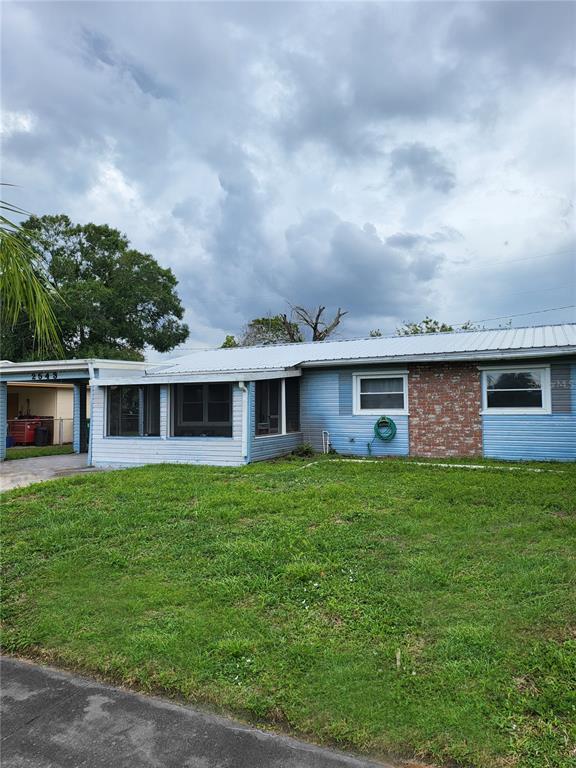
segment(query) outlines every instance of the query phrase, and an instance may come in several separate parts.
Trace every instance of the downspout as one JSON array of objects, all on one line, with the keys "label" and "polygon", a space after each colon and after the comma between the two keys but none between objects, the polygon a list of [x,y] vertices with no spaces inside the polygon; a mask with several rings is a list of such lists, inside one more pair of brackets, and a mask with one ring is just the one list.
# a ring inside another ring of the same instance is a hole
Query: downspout
[{"label": "downspout", "polygon": [[239,388],[242,392],[242,456],[247,464],[249,462],[248,449],[249,425],[249,391],[244,381],[239,381],[238,384]]}]

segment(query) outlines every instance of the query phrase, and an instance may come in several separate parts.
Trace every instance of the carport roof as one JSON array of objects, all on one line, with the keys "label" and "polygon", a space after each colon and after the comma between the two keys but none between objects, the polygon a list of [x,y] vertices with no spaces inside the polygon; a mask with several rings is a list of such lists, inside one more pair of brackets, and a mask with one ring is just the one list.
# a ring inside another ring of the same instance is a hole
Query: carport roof
[{"label": "carport roof", "polygon": [[68,378],[89,379],[94,377],[94,371],[101,369],[116,372],[120,374],[128,370],[135,372],[144,371],[147,363],[139,361],[130,361],[87,358],[85,359],[76,359],[20,362],[16,363],[4,360],[0,361],[0,381],[30,380],[32,374],[62,374]]}]

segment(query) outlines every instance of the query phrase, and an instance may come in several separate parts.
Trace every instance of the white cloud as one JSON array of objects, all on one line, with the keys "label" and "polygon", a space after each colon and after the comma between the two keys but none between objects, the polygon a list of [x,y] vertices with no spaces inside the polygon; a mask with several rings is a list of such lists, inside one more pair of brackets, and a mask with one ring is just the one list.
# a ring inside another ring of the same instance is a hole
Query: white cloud
[{"label": "white cloud", "polygon": [[0,135],[6,138],[18,133],[29,133],[33,131],[36,123],[36,116],[31,112],[22,112],[6,110],[2,110],[0,117]]},{"label": "white cloud", "polygon": [[[349,310],[341,333],[365,334],[374,326],[390,332],[403,320],[419,320],[424,313],[452,322],[574,303],[574,263],[566,249],[574,245],[574,115],[573,61],[575,7],[565,3],[193,4],[43,3],[6,5],[3,104],[9,130],[3,134],[5,180],[19,185],[16,203],[39,214],[65,212],[75,220],[109,223],[126,233],[136,248],[150,252],[176,272],[192,332],[189,346],[204,346],[240,329],[252,316],[284,309],[286,301],[339,305]],[[566,311],[520,321],[565,320],[575,316]]]}]

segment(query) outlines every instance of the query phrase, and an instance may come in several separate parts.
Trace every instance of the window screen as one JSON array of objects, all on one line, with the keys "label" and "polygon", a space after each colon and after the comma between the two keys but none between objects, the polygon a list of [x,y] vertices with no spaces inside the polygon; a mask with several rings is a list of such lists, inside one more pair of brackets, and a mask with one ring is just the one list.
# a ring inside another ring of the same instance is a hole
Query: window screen
[{"label": "window screen", "polygon": [[230,382],[220,383],[182,384],[174,385],[172,389],[172,431],[175,436],[215,437],[232,437],[232,388]]},{"label": "window screen", "polygon": [[274,379],[272,380],[261,380],[256,382],[256,414],[255,435],[264,435],[279,434],[281,430],[281,379]]},{"label": "window screen", "polygon": [[160,385],[146,385],[144,386],[125,386],[109,387],[108,392],[108,405],[107,436],[137,437],[144,436],[158,436],[160,432]]},{"label": "window screen", "polygon": [[298,432],[300,429],[300,377],[285,378],[285,395],[286,401],[285,405],[286,421],[286,432]]}]

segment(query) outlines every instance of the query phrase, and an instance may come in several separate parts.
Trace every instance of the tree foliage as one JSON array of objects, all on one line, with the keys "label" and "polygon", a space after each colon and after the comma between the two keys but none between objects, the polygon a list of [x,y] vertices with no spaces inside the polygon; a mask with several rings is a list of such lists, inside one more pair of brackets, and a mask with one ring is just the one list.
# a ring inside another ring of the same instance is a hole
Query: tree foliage
[{"label": "tree foliage", "polygon": [[[34,241],[28,232],[8,218],[6,214],[19,215],[24,214],[22,210],[6,202],[0,202],[0,322],[2,333],[15,338],[27,334],[32,352],[40,357],[59,356],[62,352],[58,323],[55,312],[55,304],[59,301],[59,297],[49,278],[45,262],[34,248]],[[13,359],[13,348],[2,343],[2,357]]]},{"label": "tree foliage", "polygon": [[[65,215],[28,218],[22,228],[30,236],[37,258],[45,263],[48,276],[64,300],[55,307],[65,357],[99,357],[143,359],[144,347],[148,345],[161,352],[167,352],[187,339],[189,332],[187,326],[180,322],[184,311],[176,290],[177,281],[170,268],[162,268],[152,256],[131,248],[128,239],[117,230],[105,225],[76,225]],[[4,334],[3,342],[13,360],[34,359],[35,351],[28,334]],[[25,323],[27,314],[23,311],[20,322]]]},{"label": "tree foliage", "polygon": [[286,313],[257,318],[250,321],[244,329],[242,335],[238,340],[233,336],[227,336],[221,348],[229,348],[239,346],[267,345],[297,343],[305,341],[307,336],[313,341],[322,341],[329,337],[339,324],[343,316],[347,313],[338,308],[336,315],[329,322],[323,319],[325,307],[319,306],[311,311],[301,306],[290,306],[290,316]]},{"label": "tree foliage", "polygon": [[[425,334],[430,333],[435,333],[452,332],[456,329],[451,325],[438,321],[427,316],[420,322],[405,322],[403,326],[397,328],[397,334],[401,336]],[[469,321],[458,327],[461,330],[475,330],[475,326]]]}]

